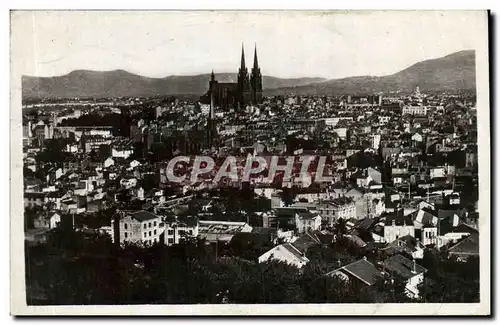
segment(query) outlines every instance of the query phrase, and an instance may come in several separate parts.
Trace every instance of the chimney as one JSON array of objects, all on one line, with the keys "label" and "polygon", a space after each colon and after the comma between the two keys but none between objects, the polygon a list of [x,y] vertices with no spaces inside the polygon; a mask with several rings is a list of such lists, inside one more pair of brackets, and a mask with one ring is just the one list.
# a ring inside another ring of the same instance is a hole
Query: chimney
[{"label": "chimney", "polygon": [[413,260],[413,264],[412,267],[413,265],[412,269],[412,273],[416,274],[416,262],[414,258]]}]

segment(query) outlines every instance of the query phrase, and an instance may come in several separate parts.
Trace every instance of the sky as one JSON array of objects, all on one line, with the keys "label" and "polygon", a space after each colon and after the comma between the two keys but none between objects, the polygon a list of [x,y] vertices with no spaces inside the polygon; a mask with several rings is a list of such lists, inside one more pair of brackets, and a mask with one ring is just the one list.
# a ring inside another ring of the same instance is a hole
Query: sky
[{"label": "sky", "polygon": [[485,13],[480,11],[353,11],[316,12],[286,11],[239,12],[231,11],[205,12],[169,11],[158,12],[118,11],[20,11],[12,13],[12,37],[19,42],[22,54],[22,75],[49,76],[63,75],[77,69],[100,70],[121,69],[148,77],[164,77],[170,75],[189,75],[214,72],[237,72],[240,62],[241,46],[244,42],[247,66],[252,66],[254,45],[257,44],[259,63],[263,74],[282,78],[303,77],[338,78],[361,75],[386,75],[395,73],[419,61],[440,57],[462,50],[478,48],[484,39]]}]

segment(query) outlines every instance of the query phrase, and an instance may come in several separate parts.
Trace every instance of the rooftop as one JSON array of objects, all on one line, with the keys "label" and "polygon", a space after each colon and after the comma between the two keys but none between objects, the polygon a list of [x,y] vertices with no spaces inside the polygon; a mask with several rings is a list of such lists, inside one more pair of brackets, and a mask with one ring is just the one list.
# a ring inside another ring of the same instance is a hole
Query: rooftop
[{"label": "rooftop", "polygon": [[365,259],[361,259],[359,260],[328,273],[325,275],[335,275],[333,274],[339,271],[342,271],[357,278],[368,285],[372,285],[382,279],[383,277],[380,271],[371,263]]},{"label": "rooftop", "polygon": [[158,218],[160,217],[156,215],[147,211],[140,210],[142,211],[131,212],[127,212],[127,214],[131,216],[133,218],[141,222]]},{"label": "rooftop", "polygon": [[404,278],[405,279],[409,279],[419,274],[426,272],[428,270],[423,267],[419,265],[414,261],[411,260],[399,254],[386,259],[383,263],[386,270],[392,274],[395,274]]}]

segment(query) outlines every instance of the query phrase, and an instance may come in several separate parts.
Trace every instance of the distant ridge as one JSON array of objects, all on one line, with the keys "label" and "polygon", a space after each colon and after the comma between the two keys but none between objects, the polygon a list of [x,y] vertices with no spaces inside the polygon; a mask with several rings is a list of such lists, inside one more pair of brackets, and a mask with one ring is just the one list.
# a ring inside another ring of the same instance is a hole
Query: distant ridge
[{"label": "distant ridge", "polygon": [[265,93],[268,95],[274,95],[294,93],[300,95],[354,94],[365,94],[394,91],[394,90],[411,91],[417,86],[424,91],[464,90],[475,90],[476,86],[475,63],[475,50],[463,50],[440,58],[427,60],[419,62],[395,74],[381,77],[371,76],[360,76],[329,80],[309,85],[269,90]]},{"label": "distant ridge", "polygon": [[[476,86],[475,73],[475,50],[464,50],[439,58],[419,62],[395,74],[381,77],[371,76],[358,76],[339,79],[327,80],[323,78],[300,78],[286,79],[269,76],[263,76],[263,87],[265,95],[282,95],[291,93],[305,95],[365,94],[379,92],[385,92],[394,90],[411,91],[417,86],[422,90],[474,90]],[[170,76],[163,78],[152,78],[140,76],[123,70],[104,71],[76,70],[62,76],[50,77],[40,77],[22,76],[22,83],[23,99],[93,97],[97,98],[130,96],[137,97],[146,96],[191,95],[201,95],[207,91],[210,74],[205,74],[189,76]],[[221,82],[236,82],[236,73],[218,73],[215,77]]]},{"label": "distant ridge", "polygon": [[[135,97],[148,96],[162,96],[186,94],[203,95],[208,89],[208,83],[211,74],[205,74],[189,76],[170,76],[163,78],[149,78],[130,73],[124,70],[103,71],[81,70],[76,70],[62,76],[50,77],[40,77],[22,76],[22,86],[23,98],[29,99],[48,98],[54,98],[93,97],[98,98],[131,96]],[[268,89],[300,86],[327,80],[324,78],[298,78],[286,79],[267,76],[263,76],[263,88]],[[219,82],[236,82],[236,73],[217,73],[216,77]]]}]

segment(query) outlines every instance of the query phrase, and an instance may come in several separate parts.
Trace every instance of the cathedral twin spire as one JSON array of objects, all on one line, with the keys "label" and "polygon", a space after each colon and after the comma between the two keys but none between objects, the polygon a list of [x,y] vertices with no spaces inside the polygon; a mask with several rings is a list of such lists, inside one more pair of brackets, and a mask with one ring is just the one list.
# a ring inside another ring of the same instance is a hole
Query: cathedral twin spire
[{"label": "cathedral twin spire", "polygon": [[240,95],[240,103],[245,104],[249,102],[260,103],[262,99],[262,78],[258,64],[256,44],[254,51],[254,59],[252,71],[250,77],[245,62],[244,46],[242,43],[241,62],[240,68],[238,74],[238,88]]},{"label": "cathedral twin spire", "polygon": [[[244,46],[242,42],[241,62],[240,69],[240,71],[248,71],[246,67],[245,61]],[[256,46],[255,44],[254,53],[254,59],[252,72],[260,69],[258,65],[257,50]]]}]

